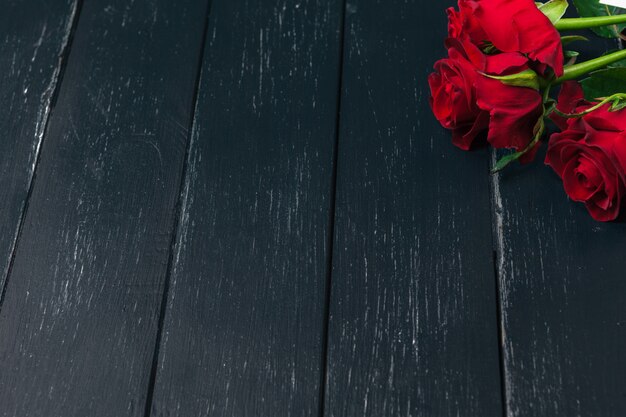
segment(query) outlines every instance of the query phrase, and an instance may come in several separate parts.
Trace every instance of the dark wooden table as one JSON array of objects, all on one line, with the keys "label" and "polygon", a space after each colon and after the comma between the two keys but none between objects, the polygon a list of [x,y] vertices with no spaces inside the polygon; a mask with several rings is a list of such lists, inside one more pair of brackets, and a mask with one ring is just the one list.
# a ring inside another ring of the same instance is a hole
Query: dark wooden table
[{"label": "dark wooden table", "polygon": [[621,417],[626,415],[626,223],[594,223],[582,206],[568,201],[558,178],[540,162],[489,175],[493,155],[485,149],[467,154],[455,148],[429,111],[426,76],[443,51],[446,1],[383,0],[2,0],[0,14],[0,375],[0,416],[231,416],[236,417],[331,416]]}]

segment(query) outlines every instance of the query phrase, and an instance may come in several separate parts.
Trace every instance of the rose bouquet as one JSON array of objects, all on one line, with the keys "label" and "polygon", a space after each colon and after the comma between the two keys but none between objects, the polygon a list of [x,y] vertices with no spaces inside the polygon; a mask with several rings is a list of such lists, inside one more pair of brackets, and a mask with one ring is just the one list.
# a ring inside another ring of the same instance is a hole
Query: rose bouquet
[{"label": "rose bouquet", "polygon": [[[485,143],[495,148],[513,149],[511,153],[501,158],[493,168],[497,172],[515,160],[527,163],[534,159],[546,129],[546,121],[551,119],[560,131],[550,136],[545,162],[561,177],[566,192],[573,201],[584,202],[592,218],[601,221],[613,220],[618,217],[622,198],[626,198],[626,50],[618,50],[584,62],[576,62],[578,55],[570,46],[576,42],[587,41],[585,37],[564,32],[591,28],[600,36],[620,38],[626,26],[626,14],[619,14],[620,9],[603,5],[596,0],[573,0],[582,18],[563,18],[568,6],[567,0],[551,0],[545,3],[536,3],[531,0],[458,0],[458,9],[448,8],[448,37],[444,42],[449,56],[436,62],[428,80],[431,92],[430,104],[434,115],[444,127],[451,130],[453,144],[466,151]],[[560,88],[557,101],[550,94]]]}]

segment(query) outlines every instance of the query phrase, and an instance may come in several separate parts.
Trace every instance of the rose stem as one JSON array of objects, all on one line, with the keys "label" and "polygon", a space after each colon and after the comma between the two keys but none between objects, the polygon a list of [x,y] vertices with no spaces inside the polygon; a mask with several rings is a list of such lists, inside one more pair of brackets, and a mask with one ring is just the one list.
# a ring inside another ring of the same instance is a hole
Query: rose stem
[{"label": "rose stem", "polygon": [[593,59],[576,64],[565,68],[563,76],[562,76],[555,80],[556,84],[569,80],[575,79],[590,72],[601,69],[611,64],[626,58],[626,49],[618,51]]},{"label": "rose stem", "polygon": [[595,17],[573,18],[564,18],[555,23],[555,28],[560,31],[583,29],[604,26],[626,23],[626,14]]},{"label": "rose stem", "polygon": [[607,104],[616,100],[622,100],[626,99],[626,94],[622,93],[617,93],[603,99],[593,106],[580,113],[564,113],[559,110],[555,107],[552,110],[560,116],[567,118],[578,118],[590,113],[594,111]]}]

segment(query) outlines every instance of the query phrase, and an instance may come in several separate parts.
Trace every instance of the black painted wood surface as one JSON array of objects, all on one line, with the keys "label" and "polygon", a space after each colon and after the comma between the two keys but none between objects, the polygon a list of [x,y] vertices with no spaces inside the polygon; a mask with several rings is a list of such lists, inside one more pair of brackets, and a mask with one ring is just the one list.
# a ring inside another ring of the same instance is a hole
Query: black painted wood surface
[{"label": "black painted wood surface", "polygon": [[123,1],[84,2],[55,108],[51,114],[24,223],[0,313],[0,413],[4,416],[143,416],[147,396],[168,257],[190,123],[207,7],[207,1],[176,1],[131,2]]},{"label": "black painted wood surface", "polygon": [[50,110],[52,97],[56,90],[61,70],[62,58],[68,42],[77,7],[77,0],[61,0],[52,2],[33,0],[28,2],[10,1],[2,2],[0,16],[0,189],[2,193],[0,200],[0,294],[3,287],[26,203]]},{"label": "black painted wood surface", "polygon": [[399,1],[349,1],[347,5],[338,164],[336,215],[330,317],[328,371],[325,411],[327,416],[499,416],[502,411],[499,375],[495,277],[493,271],[488,153],[484,151],[469,154],[452,147],[449,134],[433,118],[428,105],[429,92],[426,78],[435,60],[446,54],[441,43],[446,31],[445,2]]},{"label": "black painted wood surface", "polygon": [[[626,415],[626,358],[626,259],[623,252],[626,247],[626,226],[625,222],[601,223],[593,220],[582,205],[569,200],[557,175],[548,166],[543,166],[545,147],[531,166],[518,166],[508,169],[493,178],[496,247],[499,254],[497,267],[499,275],[503,333],[504,379],[507,396],[507,417],[580,416],[618,417]],[[587,57],[596,56],[616,46],[614,42],[596,41],[589,45],[577,45]]]},{"label": "black painted wood surface", "polygon": [[[487,150],[469,153],[456,150],[429,110],[426,78],[435,60],[444,55],[445,9],[454,1],[382,0],[282,0],[80,1],[0,0],[0,284],[5,290],[0,298],[0,416],[342,416],[484,416],[519,417],[622,416],[626,414],[624,275],[625,223],[602,224],[592,221],[583,207],[567,200],[559,179],[539,162],[489,176],[491,157]],[[581,47],[587,55],[607,49],[606,42]]]},{"label": "black painted wood surface", "polygon": [[214,0],[189,160],[162,340],[152,416],[319,416],[323,361],[326,283],[328,270],[335,139],[339,80],[341,1],[288,1],[241,2]]}]

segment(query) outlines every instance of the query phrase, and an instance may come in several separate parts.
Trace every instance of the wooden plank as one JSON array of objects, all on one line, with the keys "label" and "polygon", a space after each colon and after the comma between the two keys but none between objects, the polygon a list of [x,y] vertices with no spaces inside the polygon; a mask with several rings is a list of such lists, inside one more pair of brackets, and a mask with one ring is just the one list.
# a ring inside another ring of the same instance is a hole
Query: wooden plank
[{"label": "wooden plank", "polygon": [[2,291],[17,237],[50,109],[51,102],[61,70],[61,59],[68,42],[77,7],[77,0],[61,0],[50,3],[42,0],[23,2],[12,1],[3,2],[0,17],[0,112],[0,188],[2,195],[0,202],[0,291]]},{"label": "wooden plank", "polygon": [[336,215],[330,317],[328,373],[325,410],[327,416],[496,416],[502,413],[499,372],[495,279],[493,270],[490,201],[489,158],[485,150],[468,154],[453,147],[449,133],[440,127],[429,110],[427,77],[435,60],[446,55],[442,44],[446,31],[445,7],[453,1],[434,2],[395,0],[383,2],[351,1],[347,5]]},{"label": "wooden plank", "polygon": [[184,162],[207,11],[207,1],[170,1],[132,2],[120,1],[84,2],[57,102],[51,115],[34,184],[0,316],[0,402],[3,416],[144,416],[171,237]]},{"label": "wooden plank", "polygon": [[[626,223],[596,223],[589,215],[583,205],[568,200],[560,180],[550,168],[543,166],[545,146],[534,165],[512,167],[493,179],[497,219],[498,265],[500,286],[508,417],[522,417],[621,416],[626,415],[626,362],[623,357],[626,346],[626,258]],[[599,41],[583,48],[586,56],[597,56],[616,44]]]},{"label": "wooden plank", "polygon": [[214,0],[209,27],[210,38],[204,63],[173,269],[152,411],[152,415],[211,416],[318,416],[322,366],[325,289],[327,273],[333,161],[339,75],[339,37],[341,1],[314,0],[306,2],[281,1],[245,2]]}]

